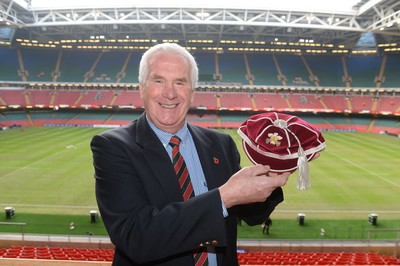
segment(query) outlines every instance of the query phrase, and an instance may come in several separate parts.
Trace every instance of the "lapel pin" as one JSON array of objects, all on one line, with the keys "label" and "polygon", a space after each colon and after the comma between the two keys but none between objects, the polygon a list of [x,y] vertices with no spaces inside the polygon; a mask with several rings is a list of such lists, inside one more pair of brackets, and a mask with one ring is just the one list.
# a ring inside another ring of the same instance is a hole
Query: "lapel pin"
[{"label": "lapel pin", "polygon": [[219,164],[219,159],[215,157],[213,158],[214,164],[218,165],[216,164]]}]

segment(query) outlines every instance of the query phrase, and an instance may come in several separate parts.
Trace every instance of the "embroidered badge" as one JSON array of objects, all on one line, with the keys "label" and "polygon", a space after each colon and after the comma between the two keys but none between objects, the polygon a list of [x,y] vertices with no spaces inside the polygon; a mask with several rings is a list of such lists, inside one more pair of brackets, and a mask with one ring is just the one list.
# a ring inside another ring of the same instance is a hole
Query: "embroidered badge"
[{"label": "embroidered badge", "polygon": [[267,138],[266,141],[267,144],[271,144],[276,146],[280,146],[281,144],[280,140],[282,140],[282,137],[277,134],[279,133],[269,133]]}]

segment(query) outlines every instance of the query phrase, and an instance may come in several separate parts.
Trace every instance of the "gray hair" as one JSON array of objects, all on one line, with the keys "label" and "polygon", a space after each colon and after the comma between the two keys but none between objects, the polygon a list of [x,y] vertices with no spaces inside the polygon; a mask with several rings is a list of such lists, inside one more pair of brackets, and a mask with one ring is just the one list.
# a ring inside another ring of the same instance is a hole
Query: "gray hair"
[{"label": "gray hair", "polygon": [[141,85],[145,85],[147,79],[149,74],[149,62],[152,56],[160,52],[173,53],[181,55],[188,60],[190,67],[190,76],[192,88],[193,90],[198,80],[198,69],[197,64],[192,54],[189,53],[186,49],[179,45],[175,43],[160,43],[162,44],[157,44],[145,52],[142,57],[139,66],[139,71],[138,80]]}]

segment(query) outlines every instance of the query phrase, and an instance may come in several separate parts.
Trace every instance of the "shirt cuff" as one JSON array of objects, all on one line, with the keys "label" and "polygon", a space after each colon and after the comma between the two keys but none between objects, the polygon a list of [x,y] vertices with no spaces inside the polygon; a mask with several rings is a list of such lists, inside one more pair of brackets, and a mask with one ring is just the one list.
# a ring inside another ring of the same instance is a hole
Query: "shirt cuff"
[{"label": "shirt cuff", "polygon": [[225,206],[223,201],[221,201],[222,205],[223,214],[224,218],[228,217],[229,214],[227,208]]}]

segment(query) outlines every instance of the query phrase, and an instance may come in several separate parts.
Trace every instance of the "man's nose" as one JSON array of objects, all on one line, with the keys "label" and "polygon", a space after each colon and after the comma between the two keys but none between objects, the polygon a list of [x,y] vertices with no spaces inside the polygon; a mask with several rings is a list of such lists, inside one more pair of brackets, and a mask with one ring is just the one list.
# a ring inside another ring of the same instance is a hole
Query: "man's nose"
[{"label": "man's nose", "polygon": [[166,83],[165,84],[164,91],[163,93],[164,97],[171,99],[176,97],[176,90],[173,83],[168,82]]}]

